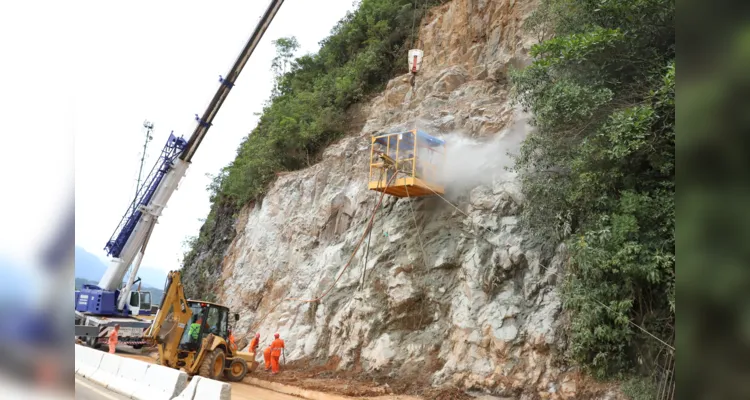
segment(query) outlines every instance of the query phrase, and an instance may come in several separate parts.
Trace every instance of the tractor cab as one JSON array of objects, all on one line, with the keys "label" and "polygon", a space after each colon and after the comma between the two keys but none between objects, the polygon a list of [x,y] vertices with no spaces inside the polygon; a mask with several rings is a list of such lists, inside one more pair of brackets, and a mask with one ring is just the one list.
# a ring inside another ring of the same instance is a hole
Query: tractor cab
[{"label": "tractor cab", "polygon": [[[204,301],[187,300],[187,304],[193,314],[186,325],[179,344],[177,354],[177,360],[174,366],[178,368],[184,367],[189,376],[197,375],[216,380],[224,376],[227,380],[235,382],[241,381],[249,370],[249,364],[254,369],[254,354],[245,354],[235,351],[229,343],[230,326],[229,321],[229,309],[224,306]],[[234,314],[235,321],[239,318],[239,314]]]},{"label": "tractor cab", "polygon": [[[253,354],[240,351],[231,346],[230,333],[229,309],[225,306],[205,301],[185,299],[180,271],[171,271],[168,275],[164,295],[156,317],[145,336],[156,344],[159,352],[158,364],[177,369],[184,369],[189,376],[199,375],[206,378],[217,380],[223,377],[229,381],[240,382],[247,373],[257,367]],[[239,318],[239,314],[234,313],[234,324]]]},{"label": "tractor cab", "polygon": [[203,301],[188,300],[188,305],[192,312],[192,316],[184,332],[180,341],[180,348],[189,351],[197,351],[204,338],[211,334],[227,341],[229,334],[229,309],[225,306]]}]

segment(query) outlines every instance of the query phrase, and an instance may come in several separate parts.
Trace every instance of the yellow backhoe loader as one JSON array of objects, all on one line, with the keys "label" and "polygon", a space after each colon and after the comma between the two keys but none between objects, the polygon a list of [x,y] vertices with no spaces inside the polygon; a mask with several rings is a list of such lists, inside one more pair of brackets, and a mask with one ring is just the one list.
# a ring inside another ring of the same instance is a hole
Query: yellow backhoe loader
[{"label": "yellow backhoe loader", "polygon": [[[229,309],[225,306],[205,301],[189,300],[185,298],[180,271],[171,271],[168,275],[161,306],[151,326],[147,331],[145,336],[147,341],[155,344],[159,352],[158,364],[177,369],[182,368],[190,376],[198,375],[217,380],[224,378],[229,381],[237,382],[242,380],[248,372],[252,372],[257,366],[254,352],[243,352],[233,349],[229,342]],[[234,317],[235,323],[240,317],[235,312]]]}]

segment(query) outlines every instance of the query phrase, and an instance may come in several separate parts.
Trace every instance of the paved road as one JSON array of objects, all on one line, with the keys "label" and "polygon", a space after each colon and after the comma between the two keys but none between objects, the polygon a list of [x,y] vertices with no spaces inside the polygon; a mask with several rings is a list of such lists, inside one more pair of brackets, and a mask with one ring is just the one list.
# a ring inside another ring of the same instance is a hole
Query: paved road
[{"label": "paved road", "polygon": [[[129,400],[129,398],[102,387],[96,383],[76,375],[75,382],[76,400]],[[245,400],[300,400],[300,398],[279,393],[248,385],[238,384],[232,384],[232,399]]]},{"label": "paved road", "polygon": [[75,378],[75,400],[128,400],[129,398],[102,387],[96,383],[81,377],[77,376]]}]

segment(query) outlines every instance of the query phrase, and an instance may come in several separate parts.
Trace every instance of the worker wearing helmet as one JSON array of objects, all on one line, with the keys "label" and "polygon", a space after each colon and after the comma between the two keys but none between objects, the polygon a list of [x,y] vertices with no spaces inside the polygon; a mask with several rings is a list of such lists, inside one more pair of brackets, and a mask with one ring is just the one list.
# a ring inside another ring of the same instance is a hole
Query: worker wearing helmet
[{"label": "worker wearing helmet", "polygon": [[109,350],[110,355],[115,353],[116,346],[118,342],[118,337],[120,325],[119,324],[115,324],[114,329],[110,332],[108,340]]},{"label": "worker wearing helmet", "polygon": [[257,352],[257,348],[259,347],[260,335],[260,333],[256,333],[255,337],[252,340],[249,346],[249,351],[254,352],[254,353]]},{"label": "worker wearing helmet", "polygon": [[279,333],[275,333],[273,338],[275,338],[271,344],[271,360],[272,374],[279,374],[279,359],[281,356],[285,346],[284,341],[280,337]]}]

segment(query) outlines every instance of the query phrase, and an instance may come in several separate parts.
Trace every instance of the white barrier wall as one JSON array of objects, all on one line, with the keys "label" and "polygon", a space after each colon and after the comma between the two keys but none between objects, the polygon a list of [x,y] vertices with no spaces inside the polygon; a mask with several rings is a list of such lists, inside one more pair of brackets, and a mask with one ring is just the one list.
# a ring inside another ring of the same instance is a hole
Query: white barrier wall
[{"label": "white barrier wall", "polygon": [[195,396],[196,389],[198,384],[203,378],[199,376],[195,376],[191,378],[190,382],[184,390],[176,397],[171,400],[195,400],[194,396]]},{"label": "white barrier wall", "polygon": [[197,376],[191,378],[189,385],[177,396],[171,400],[231,400],[231,385],[228,383]]},{"label": "white barrier wall", "polygon": [[76,374],[87,378],[115,392],[120,393],[136,400],[231,400],[231,385],[228,383],[195,376],[188,385],[188,377],[186,373],[178,370],[129,358],[122,357],[79,345],[75,345],[75,368]]},{"label": "white barrier wall", "polygon": [[149,368],[149,364],[138,360],[123,357],[117,374],[108,385],[109,389],[125,395],[129,397],[133,396],[138,387],[140,387],[145,378],[147,371]]},{"label": "white barrier wall", "polygon": [[[188,377],[186,373],[178,370],[133,359],[122,357],[79,345],[75,345],[75,370],[77,375],[87,378],[102,386],[136,400],[171,400],[180,394],[187,386]],[[206,400],[219,399],[224,397],[205,397]],[[193,389],[197,389],[199,381],[195,382]]]},{"label": "white barrier wall", "polygon": [[153,364],[149,364],[143,380],[131,396],[135,400],[170,400],[178,395],[187,385],[187,381],[188,377],[186,373],[175,369]]},{"label": "white barrier wall", "polygon": [[94,349],[78,345],[75,346],[75,373],[86,378],[90,378],[99,367],[102,357],[105,353]]},{"label": "white barrier wall", "polygon": [[231,387],[229,383],[219,381],[210,379],[201,378],[196,387],[194,398],[196,400],[210,399],[221,400],[231,400]]},{"label": "white barrier wall", "polygon": [[102,353],[103,355],[99,367],[89,378],[93,381],[105,387],[109,387],[110,383],[115,380],[121,363],[123,358],[113,354],[106,353]]}]

